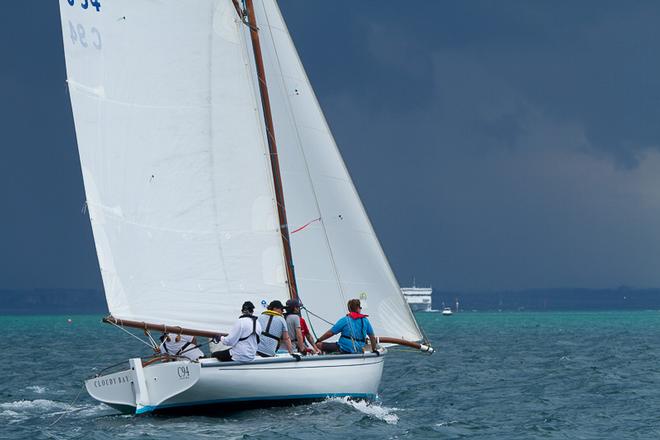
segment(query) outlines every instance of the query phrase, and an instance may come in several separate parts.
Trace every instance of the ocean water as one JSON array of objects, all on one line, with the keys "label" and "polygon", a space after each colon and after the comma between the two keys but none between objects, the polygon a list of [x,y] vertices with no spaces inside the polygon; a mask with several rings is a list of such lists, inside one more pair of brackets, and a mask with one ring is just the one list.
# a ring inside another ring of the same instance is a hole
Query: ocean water
[{"label": "ocean water", "polygon": [[305,405],[239,411],[215,416],[125,416],[91,399],[82,389],[82,380],[98,369],[139,354],[148,354],[148,349],[116,328],[100,323],[99,316],[24,316],[0,317],[3,342],[4,365],[0,374],[0,439],[314,439],[454,439],[654,439],[660,437],[660,311],[627,312],[459,313],[448,318],[436,313],[420,313],[416,317],[438,351],[433,356],[393,349],[388,356],[378,399],[374,403],[337,398]]}]

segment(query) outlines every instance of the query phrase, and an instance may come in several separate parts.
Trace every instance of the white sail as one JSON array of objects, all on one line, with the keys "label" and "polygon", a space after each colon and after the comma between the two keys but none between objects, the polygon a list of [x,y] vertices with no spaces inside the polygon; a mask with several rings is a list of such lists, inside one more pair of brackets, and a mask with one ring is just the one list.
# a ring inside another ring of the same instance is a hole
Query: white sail
[{"label": "white sail", "polygon": [[226,331],[239,313],[242,301],[287,297],[282,247],[269,162],[252,71],[252,52],[231,0],[183,0],[169,1],[115,0],[98,3],[90,0],[60,0],[68,79],[87,200],[108,306],[116,318],[184,326],[206,330]]},{"label": "white sail", "polygon": [[[297,53],[275,0],[255,0],[255,7],[260,36],[283,178],[284,196],[286,206],[299,294],[304,304],[312,311],[332,321],[346,313],[346,302],[351,298],[360,298],[377,334],[411,340],[423,339],[419,329],[406,303],[345,166]],[[315,329],[322,332],[328,327],[328,323],[312,318]],[[297,232],[292,231],[309,224]]]}]

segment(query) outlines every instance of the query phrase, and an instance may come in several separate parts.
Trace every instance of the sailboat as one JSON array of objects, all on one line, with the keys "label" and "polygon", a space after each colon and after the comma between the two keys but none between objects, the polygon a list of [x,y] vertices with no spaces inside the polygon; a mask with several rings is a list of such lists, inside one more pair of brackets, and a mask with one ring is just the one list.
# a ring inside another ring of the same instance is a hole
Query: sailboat
[{"label": "sailboat", "polygon": [[[270,299],[297,298],[304,303],[310,328],[323,332],[328,322],[344,315],[348,299],[359,298],[384,348],[398,343],[432,353],[405,301],[338,150],[275,0],[166,0],[155,2],[128,0],[60,0],[67,76],[89,215],[110,316],[103,320],[112,325],[168,333],[213,337],[229,330],[238,316],[241,304],[248,299],[263,308]],[[287,355],[257,359],[250,363],[222,362],[210,357],[195,361],[164,356],[131,359],[123,370],[104,372],[86,381],[87,392],[94,398],[124,412],[139,414],[167,409],[239,402],[294,401],[338,396],[373,398],[378,392],[387,348],[376,353],[306,356],[299,361]]]}]

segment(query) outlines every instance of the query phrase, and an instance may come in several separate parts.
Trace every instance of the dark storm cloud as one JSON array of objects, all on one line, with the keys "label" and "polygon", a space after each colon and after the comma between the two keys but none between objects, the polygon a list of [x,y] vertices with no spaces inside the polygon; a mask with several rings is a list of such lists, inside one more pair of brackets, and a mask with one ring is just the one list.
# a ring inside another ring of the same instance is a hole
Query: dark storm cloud
[{"label": "dark storm cloud", "polygon": [[[546,4],[523,2],[424,2],[403,10],[397,2],[363,2],[343,8],[341,2],[303,7],[287,1],[285,9],[298,21],[319,25],[318,17],[297,19],[302,15],[323,9],[319,16],[327,17],[314,34],[313,42],[299,34],[306,55],[314,57],[329,54],[323,64],[334,67],[314,76],[329,76],[320,82],[333,82],[333,94],[344,89],[374,108],[393,102],[405,108],[413,103],[428,107],[438,105],[437,98],[446,101],[470,129],[497,140],[509,140],[524,129],[525,109],[509,107],[527,104],[553,118],[581,123],[592,148],[610,154],[619,166],[634,167],[644,150],[659,146],[660,86],[659,28],[660,11],[655,3],[555,2]],[[455,96],[429,94],[430,87],[442,87]],[[528,103],[510,102],[522,98]],[[371,84],[366,89],[355,84]],[[336,72],[337,67],[344,67],[344,72]]]},{"label": "dark storm cloud", "polygon": [[[350,18],[340,33],[327,28],[331,38],[311,41],[297,35],[304,61],[314,60],[310,73],[313,82],[321,85],[321,98],[357,185],[401,281],[425,278],[444,288],[486,288],[577,285],[608,286],[624,283],[650,285],[660,282],[654,268],[660,263],[657,221],[660,210],[658,144],[658,103],[654,98],[660,90],[658,69],[657,7],[652,4],[547,4],[529,3],[427,2],[403,13],[395,2],[363,3],[350,7]],[[326,17],[339,13],[334,7],[315,5],[305,9]],[[325,75],[339,64],[349,73]]]},{"label": "dark storm cloud", "polygon": [[[403,285],[413,279],[455,289],[577,286],[660,285],[660,227],[660,55],[660,7],[654,2],[494,2],[306,1],[280,0],[282,11],[348,166],[392,265]],[[88,219],[80,213],[84,198],[65,80],[57,2],[8,2],[0,19],[0,51],[5,62],[0,69],[0,118],[3,122],[3,159],[0,163],[0,195],[3,205],[0,287],[100,286]]]}]

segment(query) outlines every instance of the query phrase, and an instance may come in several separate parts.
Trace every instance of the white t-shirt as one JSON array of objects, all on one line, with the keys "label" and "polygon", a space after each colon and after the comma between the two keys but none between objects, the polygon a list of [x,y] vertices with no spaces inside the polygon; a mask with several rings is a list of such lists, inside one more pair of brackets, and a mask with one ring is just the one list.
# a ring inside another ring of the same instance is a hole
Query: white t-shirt
[{"label": "white t-shirt", "polygon": [[[251,335],[254,329],[257,335],[261,335],[261,326],[257,320],[256,324],[256,329],[253,325],[253,320],[249,317],[240,317],[235,323],[227,336],[221,337],[221,342],[232,347],[230,350],[232,360],[240,362],[249,362],[255,359],[257,348],[257,339],[255,335]],[[241,341],[242,338],[248,338]]]},{"label": "white t-shirt", "polygon": [[169,333],[168,335],[170,339],[169,343],[166,339],[160,344],[160,353],[166,354],[183,356],[192,360],[195,360],[205,355],[204,353],[192,343],[194,337],[187,335],[180,335],[180,339],[177,343],[177,334]]},{"label": "white t-shirt", "polygon": [[269,356],[274,356],[278,346],[278,341],[275,339],[264,334],[268,328],[267,333],[281,339],[280,340],[280,349],[283,345],[281,340],[284,332],[287,331],[287,326],[283,316],[272,316],[272,320],[269,329],[268,327],[268,323],[272,315],[265,314],[261,314],[258,319],[262,329],[262,333],[260,335],[260,342],[258,346],[258,350],[259,352]]}]

